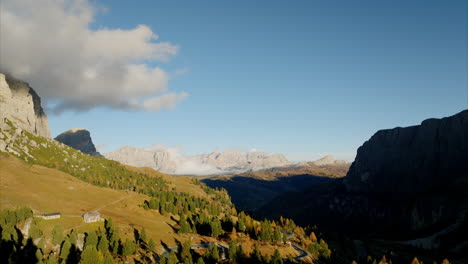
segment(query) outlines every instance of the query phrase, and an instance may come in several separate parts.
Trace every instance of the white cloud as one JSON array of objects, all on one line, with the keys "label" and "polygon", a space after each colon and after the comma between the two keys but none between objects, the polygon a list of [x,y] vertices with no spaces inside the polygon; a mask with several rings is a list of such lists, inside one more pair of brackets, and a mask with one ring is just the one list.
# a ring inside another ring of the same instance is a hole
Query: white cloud
[{"label": "white cloud", "polygon": [[144,149],[144,150],[152,152],[166,152],[169,154],[170,160],[174,165],[175,171],[169,172],[177,175],[198,175],[196,176],[204,175],[219,174],[224,172],[211,165],[203,163],[202,161],[195,156],[184,155],[180,147],[167,147],[162,144],[158,144]]},{"label": "white cloud", "polygon": [[179,47],[170,43],[157,41],[159,37],[147,25],[138,25],[132,29],[116,29],[102,28],[94,30],[90,27],[97,9],[85,0],[39,0],[35,1],[21,0],[4,0],[0,9],[0,70],[30,83],[45,100],[58,99],[59,103],[53,106],[53,111],[73,110],[80,111],[102,106],[127,110],[138,110],[155,111],[165,108],[172,108],[189,94],[185,93],[176,93],[168,91],[169,73],[154,64],[167,61],[178,53]]}]

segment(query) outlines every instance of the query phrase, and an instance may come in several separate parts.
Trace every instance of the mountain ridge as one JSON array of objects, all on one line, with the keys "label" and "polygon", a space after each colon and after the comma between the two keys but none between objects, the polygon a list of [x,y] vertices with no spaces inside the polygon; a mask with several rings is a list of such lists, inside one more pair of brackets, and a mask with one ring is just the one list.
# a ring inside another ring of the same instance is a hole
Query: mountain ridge
[{"label": "mountain ridge", "polygon": [[[276,217],[283,216],[289,217],[301,224],[315,224],[320,227],[350,234],[357,237],[377,237],[381,239],[395,239],[417,247],[463,251],[463,247],[457,247],[458,243],[462,243],[468,229],[468,196],[466,192],[468,184],[468,111],[466,110],[452,116],[440,119],[428,119],[415,126],[382,130],[377,132],[359,148],[356,158],[345,177],[334,182],[312,187],[301,192],[288,193],[279,196],[256,212],[260,216]],[[307,204],[293,204],[299,200],[307,200]]]},{"label": "mountain ridge", "polygon": [[262,152],[249,152],[245,153],[232,151],[220,152],[214,152],[207,154],[202,154],[191,156],[181,154],[177,151],[171,149],[157,148],[138,148],[130,146],[124,146],[112,152],[102,154],[107,158],[118,161],[129,165],[150,167],[165,173],[184,175],[206,175],[230,173],[243,172],[264,169],[291,164],[282,154],[269,154]]}]

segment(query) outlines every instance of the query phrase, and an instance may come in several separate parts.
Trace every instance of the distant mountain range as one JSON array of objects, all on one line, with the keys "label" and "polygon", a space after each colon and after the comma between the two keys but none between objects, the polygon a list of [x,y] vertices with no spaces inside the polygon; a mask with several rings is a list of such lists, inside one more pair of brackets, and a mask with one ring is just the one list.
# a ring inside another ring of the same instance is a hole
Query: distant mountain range
[{"label": "distant mountain range", "polygon": [[118,161],[125,164],[141,167],[149,167],[168,174],[185,175],[206,175],[232,173],[238,173],[250,171],[256,171],[276,167],[283,166],[291,164],[282,154],[269,154],[262,152],[253,151],[249,152],[237,152],[233,151],[219,152],[215,152],[191,156],[181,154],[179,151],[172,149],[159,147],[145,148],[137,148],[129,146],[125,146],[112,152],[103,154],[106,158]]},{"label": "distant mountain range", "polygon": [[332,156],[327,156],[314,162],[293,163],[288,161],[284,155],[280,154],[269,154],[264,152],[256,151],[243,152],[237,151],[214,152],[207,154],[202,154],[190,156],[181,154],[178,150],[159,146],[147,148],[138,148],[130,146],[125,146],[114,151],[103,154],[106,158],[133,166],[142,167],[149,167],[165,173],[179,175],[207,175],[228,174],[250,172],[268,170],[274,171],[279,170],[300,170],[312,166],[344,165],[349,167],[349,163],[344,161],[337,161]]}]

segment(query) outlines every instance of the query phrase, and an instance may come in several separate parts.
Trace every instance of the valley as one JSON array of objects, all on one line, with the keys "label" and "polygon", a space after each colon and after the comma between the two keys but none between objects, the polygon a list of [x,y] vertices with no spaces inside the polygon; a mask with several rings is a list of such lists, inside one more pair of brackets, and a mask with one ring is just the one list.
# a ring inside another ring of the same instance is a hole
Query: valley
[{"label": "valley", "polygon": [[205,1],[0,0],[0,264],[468,264],[468,23],[468,1],[374,1],[370,0],[350,1]]}]

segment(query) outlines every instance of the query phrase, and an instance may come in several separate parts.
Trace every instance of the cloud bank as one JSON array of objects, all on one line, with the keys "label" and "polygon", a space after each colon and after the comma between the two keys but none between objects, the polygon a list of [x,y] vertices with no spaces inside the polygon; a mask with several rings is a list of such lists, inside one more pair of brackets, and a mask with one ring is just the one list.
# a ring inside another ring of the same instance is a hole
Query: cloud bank
[{"label": "cloud bank", "polygon": [[0,9],[0,71],[10,74],[17,78],[28,81],[44,99],[57,102],[52,109],[55,113],[67,110],[84,111],[101,106],[105,106],[116,109],[154,111],[173,108],[189,94],[183,92],[177,93],[168,91],[169,74],[158,66],[153,66],[166,62],[178,53],[179,47],[168,42],[157,41],[159,37],[147,25],[139,25],[131,29],[112,29],[106,28],[92,29],[91,25],[98,9],[85,0],[38,0],[34,1],[22,0],[4,0]]},{"label": "cloud bank", "polygon": [[170,157],[170,161],[174,166],[174,171],[169,173],[177,175],[193,175],[197,176],[206,175],[219,174],[226,173],[221,170],[209,164],[204,163],[199,159],[195,156],[184,155],[180,147],[167,147],[161,144],[157,144],[148,148],[143,149],[150,152],[164,152],[168,153]]}]

